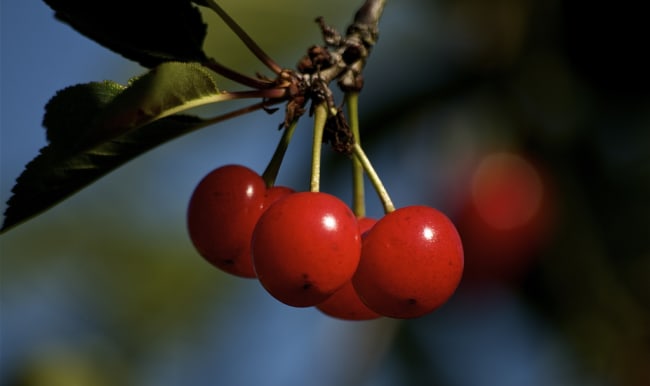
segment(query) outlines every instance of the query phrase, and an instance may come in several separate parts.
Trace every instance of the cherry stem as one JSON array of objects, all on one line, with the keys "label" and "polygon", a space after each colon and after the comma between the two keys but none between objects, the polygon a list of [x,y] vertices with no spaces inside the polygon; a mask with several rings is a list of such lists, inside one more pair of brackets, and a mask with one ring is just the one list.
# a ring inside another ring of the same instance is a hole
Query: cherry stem
[{"label": "cherry stem", "polygon": [[205,4],[216,13],[239,38],[256,57],[272,71],[276,74],[280,74],[282,71],[282,67],[280,66],[264,52],[246,32],[213,0],[206,0]]},{"label": "cherry stem", "polygon": [[325,125],[329,114],[326,103],[319,103],[314,110],[314,126],[312,148],[312,158],[311,173],[310,192],[318,192],[320,189],[320,177],[321,155],[322,142]]},{"label": "cherry stem", "polygon": [[264,109],[270,106],[268,102],[263,101],[231,111],[215,117],[210,118],[206,118],[201,124],[197,126],[195,130],[202,128],[237,117],[244,115],[248,113]]},{"label": "cherry stem", "polygon": [[214,117],[204,119],[199,123],[194,126],[190,129],[182,132],[173,137],[178,137],[218,123],[256,111],[264,109],[269,106],[269,102],[263,101],[234,110]]},{"label": "cherry stem", "polygon": [[353,148],[353,153],[355,157],[359,161],[377,193],[382,204],[385,212],[387,214],[395,210],[395,208],[385,187],[362,148],[358,143],[354,143]]},{"label": "cherry stem", "polygon": [[268,88],[270,89],[256,90],[233,91],[227,92],[223,92],[219,95],[223,96],[223,100],[230,100],[250,98],[280,99],[284,97],[287,93],[286,89],[282,88]]},{"label": "cherry stem", "polygon": [[[352,178],[353,186],[352,209],[354,214],[359,218],[364,217],[366,213],[365,208],[364,174],[363,166],[357,157],[352,157]],[[358,104],[359,92],[350,92],[345,94],[347,113],[351,131],[353,136],[353,141],[360,146],[360,135],[358,109]]]},{"label": "cherry stem", "polygon": [[220,75],[226,78],[241,84],[247,86],[257,89],[266,89],[271,87],[274,85],[272,81],[261,79],[253,78],[244,74],[242,74],[234,70],[219,63],[213,59],[209,59],[209,60],[201,64],[206,67],[210,69]]},{"label": "cherry stem", "polygon": [[263,173],[262,177],[266,184],[267,188],[274,186],[278,174],[289,144],[298,122],[296,118],[289,126],[285,128],[272,157],[269,163]]}]

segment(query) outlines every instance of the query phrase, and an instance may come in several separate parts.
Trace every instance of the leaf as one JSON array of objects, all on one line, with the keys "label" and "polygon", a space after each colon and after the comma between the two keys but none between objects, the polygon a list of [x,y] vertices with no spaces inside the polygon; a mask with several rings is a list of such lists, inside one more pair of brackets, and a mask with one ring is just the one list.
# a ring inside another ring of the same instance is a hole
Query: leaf
[{"label": "leaf", "polygon": [[202,47],[208,29],[199,11],[190,0],[170,0],[166,1],[144,0],[83,1],[77,0],[44,0],[55,12],[55,17],[61,21],[68,24],[80,33],[102,45],[146,67],[153,67],[165,61],[204,61],[206,57]]},{"label": "leaf", "polygon": [[171,139],[205,125],[207,121],[186,115],[171,115],[196,106],[228,99],[227,95],[220,93],[210,72],[197,64],[189,63],[168,62],[164,63],[125,86],[112,82],[96,82],[69,87],[58,92],[47,104],[43,122],[50,142],[20,175],[9,199],[1,232],[47,209],[133,158]]},{"label": "leaf", "polygon": [[143,76],[133,79],[129,83],[129,87],[112,100],[94,119],[94,130],[91,134],[90,141],[105,137],[119,135],[121,131],[126,131],[163,117],[204,104],[216,102],[225,95],[220,93],[215,80],[211,72],[199,64],[193,63],[168,62],[162,64],[151,70]]},{"label": "leaf", "polygon": [[13,195],[8,201],[1,233],[42,212],[82,189],[130,160],[163,143],[203,125],[204,121],[197,117],[178,115],[159,120],[116,138],[101,143],[94,147],[72,154],[63,153],[58,148],[51,144],[43,148],[38,156],[29,163],[24,171],[19,177],[12,191]]},{"label": "leaf", "polygon": [[111,81],[103,81],[71,86],[59,91],[47,104],[43,124],[47,129],[46,133],[48,141],[56,144],[60,143],[69,146],[78,141],[91,127],[94,117],[114,98],[123,91],[126,87]]}]

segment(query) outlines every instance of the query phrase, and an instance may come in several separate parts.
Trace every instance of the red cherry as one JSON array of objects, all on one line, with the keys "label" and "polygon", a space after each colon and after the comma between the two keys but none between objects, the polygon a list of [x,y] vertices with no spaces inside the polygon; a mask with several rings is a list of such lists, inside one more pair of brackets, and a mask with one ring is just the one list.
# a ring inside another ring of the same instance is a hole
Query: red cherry
[{"label": "red cherry", "polygon": [[[369,309],[360,299],[350,280],[345,285],[317,307],[320,311],[327,315],[344,320],[369,320],[379,318],[381,315]],[[362,235],[374,225],[378,221],[373,218],[362,217],[358,219],[360,230]]]},{"label": "red cherry", "polygon": [[252,253],[255,270],[262,285],[270,294],[283,303],[297,307],[307,307],[321,303],[350,280],[355,271],[359,261],[361,245],[359,229],[355,216],[347,205],[335,196],[320,192],[299,192],[284,197],[272,204],[260,218],[254,230],[252,242]]},{"label": "red cherry", "polygon": [[361,300],[350,280],[341,288],[323,302],[316,306],[320,311],[329,316],[344,320],[358,320],[358,321],[375,319],[382,316],[368,308]]},{"label": "red cherry", "polygon": [[364,238],[360,263],[352,282],[363,302],[372,310],[382,315],[398,318],[413,318],[427,314],[444,304],[454,293],[461,279],[464,264],[462,243],[454,225],[441,211],[425,206],[411,206],[398,209],[386,215],[376,223]]},{"label": "red cherry", "polygon": [[267,208],[276,201],[290,194],[295,193],[294,189],[284,186],[273,186],[267,189],[265,198],[264,207]]},{"label": "red cherry", "polygon": [[362,218],[358,218],[358,222],[360,230],[362,237],[365,237],[365,235],[374,225],[377,221],[377,219],[368,217],[360,217]]},{"label": "red cherry", "polygon": [[263,179],[251,169],[238,165],[227,165],[215,169],[203,178],[195,189],[191,197],[187,214],[187,224],[190,237],[196,249],[205,259],[218,268],[234,275],[251,278],[255,276],[251,258],[250,245],[253,229],[264,209],[266,188]]},{"label": "red cherry", "polygon": [[471,189],[473,203],[481,218],[492,228],[507,230],[517,228],[529,222],[539,212],[543,196],[543,184],[540,175],[533,165],[522,157],[512,153],[494,153],[483,158],[474,174]]}]

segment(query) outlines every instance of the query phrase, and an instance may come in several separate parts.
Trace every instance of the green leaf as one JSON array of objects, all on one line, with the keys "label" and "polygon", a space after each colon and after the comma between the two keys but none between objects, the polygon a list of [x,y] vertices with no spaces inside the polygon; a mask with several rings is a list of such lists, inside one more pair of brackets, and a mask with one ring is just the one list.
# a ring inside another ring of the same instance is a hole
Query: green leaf
[{"label": "green leaf", "polygon": [[20,175],[9,199],[2,231],[7,229],[45,210],[133,158],[171,139],[206,125],[206,120],[185,115],[172,115],[199,105],[228,100],[228,94],[220,93],[210,72],[197,64],[189,63],[168,62],[131,81],[127,87],[113,82],[96,82],[69,87],[60,91],[48,102],[43,122],[50,142]]},{"label": "green leaf", "polygon": [[113,81],[103,81],[71,86],[59,91],[46,105],[43,125],[46,129],[47,138],[51,143],[69,147],[78,142],[92,126],[93,120],[109,102],[127,88]]},{"label": "green leaf", "polygon": [[204,125],[204,121],[197,117],[178,115],[156,121],[116,138],[101,143],[96,146],[74,153],[68,153],[51,144],[43,148],[38,156],[29,163],[24,171],[19,177],[12,191],[13,195],[8,201],[3,225],[0,231],[3,232],[42,212],[89,185],[98,179],[132,159],[161,144]]},{"label": "green leaf", "polygon": [[227,97],[219,91],[215,80],[211,72],[199,64],[193,63],[168,62],[160,65],[142,76],[131,80],[127,89],[114,98],[94,119],[94,128],[88,141],[119,135],[124,131],[129,130],[155,120],[204,104],[216,102]]},{"label": "green leaf", "polygon": [[146,67],[152,67],[166,61],[203,61],[206,57],[202,48],[207,29],[199,11],[190,0],[171,0],[165,1],[143,0],[82,1],[78,0],[44,0],[55,12],[55,16],[63,22],[68,24],[80,33],[102,45]]}]

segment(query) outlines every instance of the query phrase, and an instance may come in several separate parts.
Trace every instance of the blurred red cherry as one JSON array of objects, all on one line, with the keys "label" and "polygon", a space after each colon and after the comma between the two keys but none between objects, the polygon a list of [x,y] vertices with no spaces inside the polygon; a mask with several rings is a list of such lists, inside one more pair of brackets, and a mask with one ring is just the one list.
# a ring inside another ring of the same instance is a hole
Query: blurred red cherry
[{"label": "blurred red cherry", "polygon": [[553,208],[548,177],[541,172],[541,168],[522,155],[510,152],[498,152],[488,154],[480,158],[464,185],[464,194],[458,215],[455,221],[464,244],[466,261],[465,276],[468,281],[484,280],[515,281],[529,270],[535,261],[535,256],[546,239],[550,226]]}]

